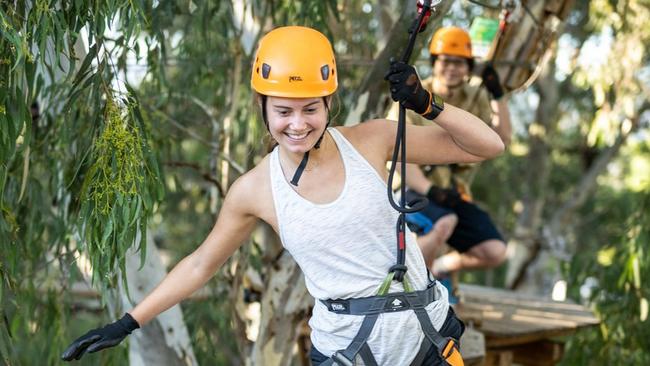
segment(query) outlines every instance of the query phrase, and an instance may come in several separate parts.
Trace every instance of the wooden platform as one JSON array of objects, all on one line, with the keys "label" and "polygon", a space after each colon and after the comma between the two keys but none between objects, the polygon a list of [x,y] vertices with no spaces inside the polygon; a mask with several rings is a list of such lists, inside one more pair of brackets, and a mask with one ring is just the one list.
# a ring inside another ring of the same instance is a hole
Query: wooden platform
[{"label": "wooden platform", "polygon": [[599,321],[590,310],[581,305],[568,302],[558,302],[540,297],[521,294],[512,291],[473,285],[459,284],[461,303],[454,306],[457,313],[467,324],[473,324],[474,328],[483,333],[485,337],[486,357],[482,365],[510,365],[514,363],[522,365],[553,365],[562,358],[563,343],[556,338],[573,334],[580,329],[598,325]]}]

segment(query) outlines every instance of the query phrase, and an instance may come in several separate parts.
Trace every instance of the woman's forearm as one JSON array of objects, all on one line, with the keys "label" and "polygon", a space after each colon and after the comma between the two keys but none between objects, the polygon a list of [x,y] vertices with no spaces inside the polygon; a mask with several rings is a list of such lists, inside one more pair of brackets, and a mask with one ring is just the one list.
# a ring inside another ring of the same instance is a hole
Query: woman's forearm
[{"label": "woman's forearm", "polygon": [[495,131],[477,117],[450,104],[445,104],[444,110],[434,119],[434,122],[447,131],[458,146],[467,152],[474,155],[486,158],[494,157],[500,154],[504,149],[504,143]]},{"label": "woman's forearm", "polygon": [[154,290],[145,297],[145,299],[129,312],[134,319],[142,326],[158,315],[181,301],[203,286],[210,278],[215,271],[205,269],[201,264],[201,260],[196,252],[189,255],[182,260],[174,267]]}]

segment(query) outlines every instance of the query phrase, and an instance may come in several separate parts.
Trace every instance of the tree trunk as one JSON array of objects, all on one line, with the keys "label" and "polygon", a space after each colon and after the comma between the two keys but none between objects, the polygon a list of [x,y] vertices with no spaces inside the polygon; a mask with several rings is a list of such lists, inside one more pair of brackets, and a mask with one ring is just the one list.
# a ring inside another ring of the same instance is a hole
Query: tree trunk
[{"label": "tree trunk", "polygon": [[550,169],[550,148],[547,141],[549,137],[555,130],[559,105],[560,85],[555,78],[555,67],[553,59],[544,70],[537,81],[536,86],[539,96],[539,102],[534,121],[529,127],[529,133],[530,137],[526,179],[525,184],[527,188],[524,195],[523,202],[524,209],[519,217],[511,239],[508,244],[508,267],[506,275],[506,286],[515,289],[524,289],[530,292],[538,292],[539,288],[528,283],[524,284],[525,270],[538,253],[540,246],[539,232],[542,221],[542,213],[546,199]]},{"label": "tree trunk", "polygon": [[[534,86],[539,94],[539,105],[537,109],[534,123],[529,126],[529,144],[530,148],[528,156],[526,184],[527,190],[522,200],[524,208],[518,220],[511,240],[508,245],[508,268],[506,276],[506,287],[537,293],[542,292],[541,284],[545,281],[538,279],[537,286],[526,280],[528,267],[540,254],[545,239],[542,233],[543,215],[549,182],[551,149],[547,142],[550,135],[554,134],[556,130],[559,102],[559,97],[570,84],[568,79],[560,83],[555,79],[555,52],[551,48],[544,53],[550,57]],[[586,40],[588,35],[584,29],[588,20],[589,2],[576,2],[577,22],[568,25],[568,32],[575,37],[580,45]],[[548,1],[544,7],[548,13],[544,16],[554,15],[563,21],[574,4],[572,0],[564,1]],[[513,46],[505,42],[501,51],[503,58],[508,59],[506,48]],[[560,33],[559,24],[549,31],[554,38]],[[546,38],[540,41],[549,44],[550,39]],[[515,51],[510,51],[512,57],[516,55]],[[529,23],[533,19],[528,17]],[[517,87],[515,82],[512,87]]]},{"label": "tree trunk", "polygon": [[253,347],[252,354],[246,365],[284,366],[292,364],[292,360],[296,357],[295,350],[297,342],[299,324],[307,315],[313,304],[312,300],[306,289],[302,272],[288,252],[283,249],[277,237],[270,227],[265,226],[260,230],[264,231],[266,254],[265,267],[270,269],[266,275],[265,288],[261,302],[261,317],[258,337]]},{"label": "tree trunk", "polygon": [[[181,307],[177,305],[162,313],[129,337],[129,358],[131,366],[148,365],[168,366],[197,365],[188,331],[184,322]],[[166,274],[166,270],[162,262],[160,255],[150,233],[147,237],[146,258],[144,265],[140,268],[140,255],[131,249],[126,259],[126,274],[130,296],[134,303],[138,303],[143,300],[146,294],[153,290]],[[123,310],[130,310],[133,305],[122,288],[120,297]]]}]

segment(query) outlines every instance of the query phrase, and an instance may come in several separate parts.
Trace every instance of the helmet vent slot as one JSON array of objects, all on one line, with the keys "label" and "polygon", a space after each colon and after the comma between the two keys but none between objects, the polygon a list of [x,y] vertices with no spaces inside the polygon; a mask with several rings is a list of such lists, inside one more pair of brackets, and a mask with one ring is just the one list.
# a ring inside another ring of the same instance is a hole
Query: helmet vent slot
[{"label": "helmet vent slot", "polygon": [[329,79],[329,70],[330,70],[328,65],[325,65],[320,68],[322,79],[326,81],[327,80]]},{"label": "helmet vent slot", "polygon": [[271,70],[271,66],[265,63],[263,63],[262,68],[262,76],[264,79],[268,79]]}]

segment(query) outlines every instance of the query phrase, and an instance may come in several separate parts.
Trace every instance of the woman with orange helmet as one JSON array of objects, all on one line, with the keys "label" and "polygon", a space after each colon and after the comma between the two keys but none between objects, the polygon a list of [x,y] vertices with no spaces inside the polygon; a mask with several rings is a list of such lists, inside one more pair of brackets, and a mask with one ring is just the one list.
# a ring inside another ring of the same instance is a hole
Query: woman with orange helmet
[{"label": "woman with orange helmet", "polygon": [[[422,256],[414,240],[408,239],[406,263],[411,270],[406,274],[412,291],[408,297],[391,297],[381,317],[356,315],[374,295],[394,259],[394,222],[397,214],[386,201],[386,174],[384,168],[394,144],[395,124],[386,120],[373,120],[350,127],[328,127],[331,98],[337,87],[337,69],[331,44],[323,34],[309,27],[280,27],[265,35],[260,41],[252,69],[251,86],[257,94],[264,121],[277,146],[254,168],[242,176],[230,187],[214,227],[200,246],[180,262],[146,298],[121,319],[102,328],[92,330],[72,343],[62,356],[65,361],[117,344],[134,330],[203,286],[251,233],[260,219],[272,226],[304,272],[307,288],[316,301],[311,321],[314,363],[328,365],[345,363],[358,354],[369,365],[404,365],[409,364],[416,356],[436,362],[439,354],[454,351],[420,346],[431,332],[438,334],[437,341],[460,336],[462,325],[449,311],[445,289],[429,279]],[[499,154],[504,147],[497,135],[475,117],[452,106],[435,105],[431,94],[421,88],[413,67],[399,63],[391,66],[389,77],[393,97],[434,121],[438,127],[409,126],[407,160],[418,163],[437,163],[479,161]],[[414,332],[423,317],[429,322],[428,332]],[[422,301],[416,313],[403,311],[415,300]],[[350,350],[351,342],[363,338],[362,330],[368,333],[357,350]],[[403,290],[401,284],[391,283],[390,292]],[[369,329],[366,319],[375,319]]]}]

